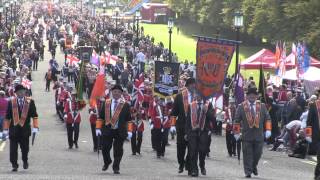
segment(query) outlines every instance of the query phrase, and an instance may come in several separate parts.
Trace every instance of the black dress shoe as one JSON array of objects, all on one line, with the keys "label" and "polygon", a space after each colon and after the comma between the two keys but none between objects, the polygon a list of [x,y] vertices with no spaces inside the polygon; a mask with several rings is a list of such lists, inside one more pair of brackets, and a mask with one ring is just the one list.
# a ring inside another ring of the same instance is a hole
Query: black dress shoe
[{"label": "black dress shoe", "polygon": [[253,173],[256,177],[258,175],[258,171],[257,168],[255,168],[253,169]]},{"label": "black dress shoe", "polygon": [[119,170],[114,170],[114,174],[120,174]]},{"label": "black dress shoe", "polygon": [[198,177],[198,173],[196,172],[192,172],[191,175],[193,177]]},{"label": "black dress shoe", "polygon": [[136,153],[132,153],[132,155],[136,155]]},{"label": "black dress shoe", "polygon": [[184,170],[183,165],[180,165],[179,168],[178,173],[182,173]]},{"label": "black dress shoe", "polygon": [[17,172],[18,168],[17,167],[13,167],[12,172]]},{"label": "black dress shoe", "polygon": [[96,152],[99,150],[97,148],[93,148],[93,151]]},{"label": "black dress shoe", "polygon": [[248,178],[251,178],[251,175],[249,174],[244,177]]},{"label": "black dress shoe", "polygon": [[74,147],[70,146],[69,145],[69,149],[72,149]]},{"label": "black dress shoe", "polygon": [[24,162],[23,164],[23,168],[26,169],[28,169],[28,162]]},{"label": "black dress shoe", "polygon": [[188,176],[192,176],[192,172],[188,170]]},{"label": "black dress shoe", "polygon": [[104,165],[102,169],[102,171],[106,171],[108,169],[109,165]]},{"label": "black dress shoe", "polygon": [[205,176],[206,174],[206,169],[204,168],[201,169],[201,174]]},{"label": "black dress shoe", "polygon": [[74,142],[76,150],[77,149],[79,148],[77,142]]}]

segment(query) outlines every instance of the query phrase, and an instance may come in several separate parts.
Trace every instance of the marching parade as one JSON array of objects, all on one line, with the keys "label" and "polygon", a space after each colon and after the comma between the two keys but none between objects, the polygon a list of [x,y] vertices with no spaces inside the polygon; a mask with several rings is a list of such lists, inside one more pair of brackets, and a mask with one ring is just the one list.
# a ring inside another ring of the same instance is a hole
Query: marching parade
[{"label": "marching parade", "polygon": [[320,179],[320,87],[315,87],[308,92],[303,81],[274,83],[269,76],[265,77],[261,68],[259,82],[252,76],[245,80],[239,72],[231,76],[226,73],[239,41],[197,36],[197,59],[195,64],[181,61],[176,53],[165,47],[162,42],[156,43],[154,38],[145,33],[144,27],[128,18],[117,9],[116,15],[122,18],[111,16],[105,13],[92,12],[91,6],[78,6],[70,2],[32,1],[16,1],[10,4],[12,13],[8,24],[3,25],[0,14],[1,31],[0,40],[0,179],[177,179],[188,179],[192,177],[201,177],[211,179],[238,179],[247,178],[270,179]]}]

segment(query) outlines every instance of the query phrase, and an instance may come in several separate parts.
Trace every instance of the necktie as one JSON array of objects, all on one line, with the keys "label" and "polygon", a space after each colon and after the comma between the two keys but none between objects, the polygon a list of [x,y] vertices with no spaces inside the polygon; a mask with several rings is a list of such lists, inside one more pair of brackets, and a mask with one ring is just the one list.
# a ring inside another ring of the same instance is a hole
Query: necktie
[{"label": "necktie", "polygon": [[252,102],[250,105],[251,109],[250,107],[252,117],[255,118],[255,114],[254,105]]},{"label": "necktie", "polygon": [[113,115],[116,110],[118,104],[117,100],[114,101],[114,104]]},{"label": "necktie", "polygon": [[198,104],[197,117],[197,121],[200,126],[200,122],[201,108],[201,104]]},{"label": "necktie", "polygon": [[19,106],[22,111],[23,105],[23,99],[19,99]]}]

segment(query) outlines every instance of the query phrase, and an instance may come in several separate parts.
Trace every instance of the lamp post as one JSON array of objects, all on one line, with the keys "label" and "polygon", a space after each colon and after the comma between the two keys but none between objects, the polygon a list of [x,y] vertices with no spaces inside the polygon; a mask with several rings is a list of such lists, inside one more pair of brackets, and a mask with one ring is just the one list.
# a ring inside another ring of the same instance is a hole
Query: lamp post
[{"label": "lamp post", "polygon": [[172,56],[171,43],[172,31],[172,27],[173,29],[174,23],[173,18],[170,17],[168,20],[169,35],[169,62],[172,62]]},{"label": "lamp post", "polygon": [[13,0],[11,0],[10,3],[10,12],[11,10],[10,14],[11,12],[10,17],[10,24],[12,24],[13,16]]},{"label": "lamp post", "polygon": [[138,9],[135,14],[137,24],[136,31],[136,35],[138,39],[139,37],[139,22],[141,15],[140,11]]},{"label": "lamp post", "polygon": [[108,2],[104,2],[103,5],[104,13],[106,13],[106,8],[107,4],[106,3]]},{"label": "lamp post", "polygon": [[6,28],[7,28],[8,14],[9,4],[6,0],[5,5],[6,14],[5,17],[6,15],[5,24]]},{"label": "lamp post", "polygon": [[[240,39],[240,30],[243,25],[243,14],[239,11],[238,10],[235,14],[234,19],[234,26],[236,30],[236,41],[239,41]],[[238,67],[239,63],[239,43],[237,43],[236,50],[236,60],[235,75],[234,77],[236,78],[239,72],[237,71],[239,71]]]},{"label": "lamp post", "polygon": [[118,22],[119,10],[120,12],[119,7],[116,7],[115,10],[114,17],[116,25],[115,23],[116,28],[115,26],[116,29],[116,32],[118,32]]},{"label": "lamp post", "polygon": [[96,2],[97,1],[93,0],[93,11],[92,11],[94,18],[96,14],[96,8],[95,10],[96,6]]},{"label": "lamp post", "polygon": [[0,29],[2,29],[2,15],[4,8],[3,10],[3,5],[1,1],[0,6]]}]

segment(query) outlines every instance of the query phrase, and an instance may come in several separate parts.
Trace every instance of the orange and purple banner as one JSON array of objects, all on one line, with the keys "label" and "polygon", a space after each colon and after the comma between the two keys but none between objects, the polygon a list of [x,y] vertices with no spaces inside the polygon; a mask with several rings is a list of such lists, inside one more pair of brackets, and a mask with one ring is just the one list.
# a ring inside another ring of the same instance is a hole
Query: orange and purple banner
[{"label": "orange and purple banner", "polygon": [[206,99],[222,94],[225,77],[233,55],[237,42],[228,40],[218,39],[213,39],[205,37],[198,37],[197,48],[197,58],[196,71],[197,79],[196,83],[197,91]]}]

